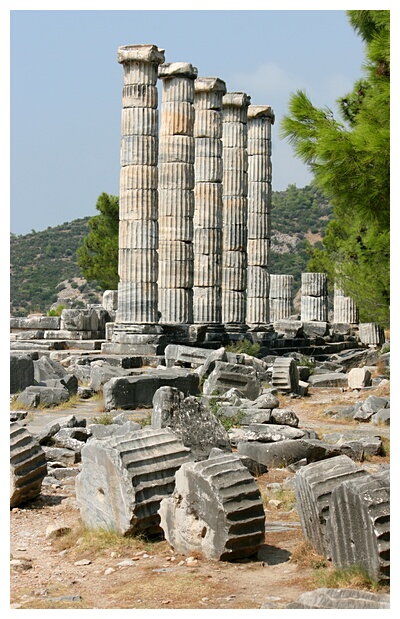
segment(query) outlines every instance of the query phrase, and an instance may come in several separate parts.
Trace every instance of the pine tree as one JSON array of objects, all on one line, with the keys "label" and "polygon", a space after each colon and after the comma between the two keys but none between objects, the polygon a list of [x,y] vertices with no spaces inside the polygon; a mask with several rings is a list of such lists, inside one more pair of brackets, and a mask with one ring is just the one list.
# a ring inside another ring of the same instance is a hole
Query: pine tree
[{"label": "pine tree", "polygon": [[351,93],[338,99],[341,119],[337,120],[330,109],[315,108],[303,90],[293,94],[289,104],[289,114],[284,117],[281,124],[281,135],[289,140],[297,156],[310,166],[316,183],[334,206],[334,219],[328,226],[323,250],[316,250],[308,267],[310,271],[323,268],[344,290],[358,302],[363,320],[379,320],[387,325],[389,318],[389,239],[390,217],[390,11],[354,11],[346,11],[351,25],[366,44],[364,70],[364,77],[357,81]]},{"label": "pine tree", "polygon": [[119,198],[103,192],[98,198],[96,208],[100,214],[89,219],[89,224],[90,232],[85,238],[83,244],[77,251],[78,264],[83,274],[88,281],[96,281],[104,290],[109,289],[117,289],[118,285],[118,240],[119,212]]}]

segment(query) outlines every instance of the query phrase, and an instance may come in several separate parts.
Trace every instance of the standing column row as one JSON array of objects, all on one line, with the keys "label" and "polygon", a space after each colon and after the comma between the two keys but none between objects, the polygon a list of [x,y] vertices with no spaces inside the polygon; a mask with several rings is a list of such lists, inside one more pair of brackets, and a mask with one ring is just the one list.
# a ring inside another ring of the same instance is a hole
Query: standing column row
[{"label": "standing column row", "polygon": [[167,63],[159,66],[159,76],[163,83],[162,91],[159,164],[159,245],[158,306],[161,323],[183,324],[193,322],[193,226],[194,204],[194,161],[195,155],[193,131],[195,114],[193,105],[194,97],[194,82],[198,72],[190,63]]},{"label": "standing column row", "polygon": [[271,149],[271,126],[274,121],[274,115],[270,106],[261,106],[249,105],[248,112],[248,213],[247,227],[248,231],[247,252],[248,267],[247,274],[247,305],[246,320],[249,325],[268,324],[270,319],[269,304],[269,280],[268,265],[270,245],[270,219],[272,188]]},{"label": "standing column row", "polygon": [[158,185],[157,170],[158,142],[158,96],[157,91],[158,65],[164,61],[164,52],[153,45],[132,45],[118,48],[118,62],[124,66],[124,76],[121,139],[119,238],[118,272],[119,276],[117,323],[145,324],[158,322],[157,303],[157,288],[158,206],[157,189]]},{"label": "standing column row", "polygon": [[194,323],[211,325],[222,324],[221,290],[222,236],[222,184],[223,174],[222,151],[222,98],[226,91],[226,83],[215,77],[202,77],[195,80],[195,126],[194,130],[195,142],[195,179],[194,252],[194,272],[193,311]]},{"label": "standing column row", "polygon": [[222,111],[223,129],[223,223],[222,280],[222,321],[225,325],[244,326],[246,322],[247,251],[247,202],[248,180],[247,172],[248,168],[247,143],[247,110],[250,103],[250,98],[247,94],[239,92],[232,92],[224,95]]}]

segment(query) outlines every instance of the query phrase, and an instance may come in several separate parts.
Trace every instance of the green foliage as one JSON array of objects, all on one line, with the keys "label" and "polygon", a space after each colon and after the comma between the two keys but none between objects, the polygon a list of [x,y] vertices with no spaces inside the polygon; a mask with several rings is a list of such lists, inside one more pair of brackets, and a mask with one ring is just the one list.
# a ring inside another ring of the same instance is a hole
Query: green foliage
[{"label": "green foliage", "polygon": [[110,289],[117,289],[118,285],[118,240],[119,218],[119,197],[109,195],[103,192],[99,197],[96,204],[96,208],[100,214],[89,219],[89,227],[90,231],[84,240],[82,246],[78,249],[77,254],[78,263],[85,277],[89,281],[97,281],[103,290]]},{"label": "green foliage", "polygon": [[[331,204],[315,184],[315,182],[303,188],[298,188],[293,183],[284,191],[272,193],[272,224],[271,247],[269,263],[270,273],[279,274],[293,275],[294,291],[300,290],[301,284],[301,273],[306,272],[308,263],[310,259],[310,251],[315,247],[320,247],[328,223],[332,216],[333,208]],[[286,243],[278,239],[279,233],[290,237]],[[307,238],[310,232],[315,236],[311,243]]]},{"label": "green foliage", "polygon": [[245,354],[256,357],[260,352],[260,343],[252,343],[249,339],[244,339],[234,342],[225,347],[227,352],[231,352],[237,354]]},{"label": "green foliage", "polygon": [[212,414],[218,419],[226,431],[228,431],[234,427],[240,426],[242,420],[245,416],[245,412],[242,410],[240,408],[236,414],[237,415],[229,416],[224,415],[221,411],[221,404],[220,397],[216,396],[211,396],[208,401],[208,405]]},{"label": "green foliage", "polygon": [[63,305],[59,305],[54,309],[52,309],[47,312],[47,315],[50,316],[61,316],[62,310],[67,308]]},{"label": "green foliage", "polygon": [[[76,277],[83,278],[75,257],[76,251],[81,244],[88,231],[88,218],[83,218],[42,231],[21,235],[11,234],[10,241],[10,313],[15,316],[24,316],[35,311],[45,313],[57,299],[57,291],[61,290],[60,282]],[[46,249],[49,245],[54,248],[53,254],[48,256]],[[69,250],[73,252],[71,256]]]},{"label": "green foliage", "polygon": [[[82,246],[90,233],[89,218],[83,218],[42,231],[22,236],[11,233],[10,237],[11,263],[11,314],[23,316],[35,310],[45,312],[57,299],[56,293],[65,288],[64,280],[84,294],[87,302],[97,302],[94,296],[89,301],[89,294],[102,290],[96,281],[77,285],[74,280],[84,276],[77,262],[77,249]],[[332,213],[332,207],[318,188],[313,183],[303,189],[291,184],[286,191],[272,192],[272,240],[269,266],[272,273],[293,275],[295,289],[300,288],[302,272],[306,271],[312,247],[322,247],[320,240],[315,240],[313,246],[308,242],[306,237],[309,230],[322,238]],[[110,217],[114,223],[107,229],[102,228],[104,235],[100,249],[108,246],[107,235],[110,230],[113,238],[114,248],[117,243],[118,209],[112,207]],[[117,250],[110,264],[110,279],[106,288],[116,289],[118,279]],[[284,248],[277,239],[278,231],[297,241]],[[75,299],[73,308],[84,307],[84,302]],[[49,256],[43,249],[51,246],[54,255]]]},{"label": "green foliage", "polygon": [[376,321],[387,327],[389,320],[389,279],[390,175],[390,11],[347,11],[350,23],[366,43],[364,77],[357,81],[352,92],[338,100],[341,119],[336,121],[331,110],[315,108],[303,90],[293,94],[289,104],[289,114],[282,119],[281,135],[289,140],[297,156],[309,165],[314,174],[316,184],[333,204],[334,212],[321,246],[307,249],[313,255],[307,270],[327,272],[331,282],[337,282],[346,294],[354,298],[359,307],[361,321]]}]

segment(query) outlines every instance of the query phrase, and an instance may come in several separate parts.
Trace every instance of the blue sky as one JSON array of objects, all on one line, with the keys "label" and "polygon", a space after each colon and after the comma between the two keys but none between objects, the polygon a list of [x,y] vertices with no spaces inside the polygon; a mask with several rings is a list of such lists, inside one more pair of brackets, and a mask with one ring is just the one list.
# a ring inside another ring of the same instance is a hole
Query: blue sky
[{"label": "blue sky", "polygon": [[350,91],[355,81],[362,75],[363,43],[350,26],[344,9],[330,10],[209,10],[209,6],[223,7],[225,3],[201,3],[207,10],[76,10],[76,6],[89,7],[91,3],[67,3],[71,10],[25,10],[27,3],[14,2],[10,8],[10,230],[19,235],[94,214],[97,196],[104,191],[115,195],[119,194],[119,157],[122,69],[117,60],[117,48],[123,44],[152,43],[164,49],[166,62],[182,61],[191,62],[202,76],[215,76],[224,80],[229,91],[243,91],[250,95],[252,104],[271,104],[276,116],[272,144],[273,190],[284,190],[291,182],[302,188],[310,182],[311,176],[306,166],[294,157],[290,146],[279,138],[279,123],[286,112],[291,91],[304,88],[314,104],[336,110],[336,99]]}]

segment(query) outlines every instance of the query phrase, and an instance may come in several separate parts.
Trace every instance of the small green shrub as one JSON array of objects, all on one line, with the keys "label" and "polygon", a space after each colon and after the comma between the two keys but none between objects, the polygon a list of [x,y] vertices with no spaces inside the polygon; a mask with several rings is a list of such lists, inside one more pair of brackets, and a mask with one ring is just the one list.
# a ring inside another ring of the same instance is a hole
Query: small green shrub
[{"label": "small green shrub", "polygon": [[97,424],[110,425],[113,423],[113,418],[111,414],[106,412],[98,417],[93,417],[93,423]]},{"label": "small green shrub", "polygon": [[245,354],[256,357],[259,355],[261,346],[258,342],[254,343],[247,339],[244,339],[236,342],[233,342],[226,347],[226,352],[231,352],[237,354]]},{"label": "small green shrub", "polygon": [[67,308],[66,307],[65,305],[59,305],[54,309],[50,309],[47,313],[48,316],[61,316],[62,311]]}]

